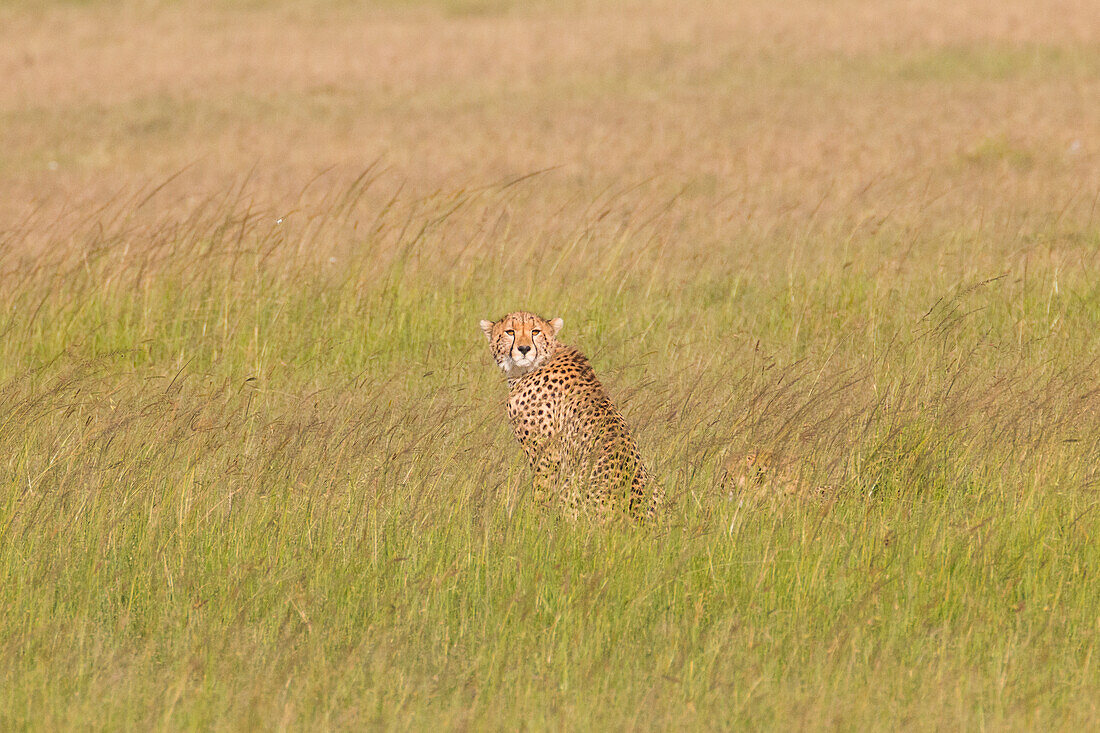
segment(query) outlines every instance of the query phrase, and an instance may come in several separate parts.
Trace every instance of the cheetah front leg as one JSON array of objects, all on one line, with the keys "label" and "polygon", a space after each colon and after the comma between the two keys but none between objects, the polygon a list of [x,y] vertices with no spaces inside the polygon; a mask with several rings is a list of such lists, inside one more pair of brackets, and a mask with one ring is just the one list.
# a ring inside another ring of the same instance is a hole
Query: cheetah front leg
[{"label": "cheetah front leg", "polygon": [[534,490],[536,503],[545,507],[552,504],[555,498],[560,477],[561,463],[561,450],[556,441],[546,441],[540,445],[526,444],[524,450],[535,475],[534,480]]}]

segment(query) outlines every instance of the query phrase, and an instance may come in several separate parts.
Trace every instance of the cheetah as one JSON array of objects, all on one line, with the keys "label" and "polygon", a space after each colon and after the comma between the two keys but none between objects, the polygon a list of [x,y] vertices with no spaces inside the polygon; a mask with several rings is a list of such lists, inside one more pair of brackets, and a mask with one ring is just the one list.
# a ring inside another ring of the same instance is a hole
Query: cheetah
[{"label": "cheetah", "polygon": [[817,498],[826,498],[834,493],[833,484],[815,484],[806,482],[804,473],[808,467],[783,460],[773,452],[755,449],[743,455],[730,455],[722,463],[719,480],[728,490],[730,498],[752,496],[807,496]]},{"label": "cheetah", "polygon": [[578,349],[564,345],[556,339],[564,324],[562,318],[544,319],[529,312],[513,312],[496,321],[481,320],[480,326],[488,340],[493,357],[505,375],[509,384],[508,414],[515,435],[535,473],[536,491],[541,504],[559,504],[573,519],[583,513],[606,519],[618,511],[642,521],[655,519],[663,499],[663,491],[647,470],[625,421],[609,399],[586,357]]}]

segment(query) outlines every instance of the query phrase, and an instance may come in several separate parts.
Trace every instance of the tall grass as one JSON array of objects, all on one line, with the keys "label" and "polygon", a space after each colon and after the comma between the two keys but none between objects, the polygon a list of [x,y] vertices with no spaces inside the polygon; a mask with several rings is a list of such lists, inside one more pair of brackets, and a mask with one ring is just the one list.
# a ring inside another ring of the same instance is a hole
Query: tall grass
[{"label": "tall grass", "polygon": [[[371,173],[354,187],[288,213],[251,210],[243,193],[197,205],[186,218],[136,219],[142,196],[91,212],[70,230],[53,232],[56,254],[21,260],[19,239],[42,231],[35,220],[4,232],[0,360],[0,720],[5,728],[612,727],[705,726],[891,728],[1083,726],[1100,716],[1100,568],[1098,343],[1100,300],[1089,257],[1056,258],[1038,236],[1012,242],[1023,255],[1012,269],[943,268],[944,250],[924,241],[916,265],[894,266],[902,230],[796,224],[727,241],[682,241],[691,204],[659,193],[608,192],[588,206],[517,222],[508,216],[530,182],[364,204]],[[656,529],[574,524],[532,506],[527,470],[505,424],[503,385],[475,324],[517,307],[566,318],[565,339],[586,349],[674,501]],[[786,490],[743,493],[723,475],[723,462],[755,447],[775,452],[789,468]],[[981,232],[963,246],[978,254],[994,244]]]}]

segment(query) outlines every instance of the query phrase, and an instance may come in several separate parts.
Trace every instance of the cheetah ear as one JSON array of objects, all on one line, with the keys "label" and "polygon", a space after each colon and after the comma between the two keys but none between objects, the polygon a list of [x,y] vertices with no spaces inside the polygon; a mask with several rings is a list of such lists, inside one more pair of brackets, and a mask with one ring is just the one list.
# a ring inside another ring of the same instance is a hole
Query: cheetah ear
[{"label": "cheetah ear", "polygon": [[491,321],[485,320],[481,320],[479,323],[481,329],[484,333],[487,339],[491,341],[492,335],[492,330],[494,323]]},{"label": "cheetah ear", "polygon": [[560,318],[555,318],[549,321],[549,325],[553,328],[555,337],[561,331],[564,325],[563,319],[559,317]]}]

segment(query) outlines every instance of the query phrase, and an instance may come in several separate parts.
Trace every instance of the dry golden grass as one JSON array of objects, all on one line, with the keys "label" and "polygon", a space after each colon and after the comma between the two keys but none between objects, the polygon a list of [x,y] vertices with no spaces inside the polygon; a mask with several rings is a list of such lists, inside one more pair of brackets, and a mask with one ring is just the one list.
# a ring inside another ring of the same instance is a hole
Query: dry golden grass
[{"label": "dry golden grass", "polygon": [[251,196],[288,204],[317,174],[328,173],[317,185],[338,188],[377,160],[414,194],[496,182],[543,169],[534,217],[594,197],[596,192],[642,184],[691,199],[684,235],[701,245],[719,244],[748,230],[768,232],[778,226],[894,226],[931,237],[1003,226],[1002,237],[1042,211],[1070,229],[1091,218],[1100,171],[1100,9],[1087,1],[927,3],[876,2],[774,3],[655,2],[538,4],[442,0],[377,4],[366,10],[347,3],[110,3],[14,4],[0,9],[0,116],[5,133],[0,159],[0,200],[7,219],[44,200],[52,207],[96,202],[184,171],[161,205],[172,205],[250,180],[258,183]]}]

